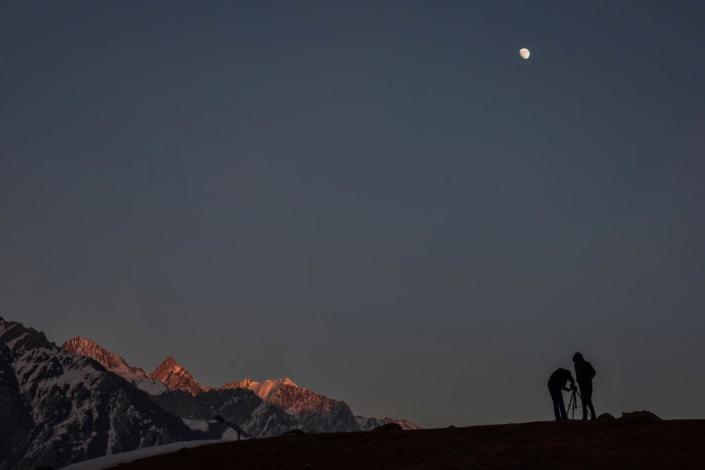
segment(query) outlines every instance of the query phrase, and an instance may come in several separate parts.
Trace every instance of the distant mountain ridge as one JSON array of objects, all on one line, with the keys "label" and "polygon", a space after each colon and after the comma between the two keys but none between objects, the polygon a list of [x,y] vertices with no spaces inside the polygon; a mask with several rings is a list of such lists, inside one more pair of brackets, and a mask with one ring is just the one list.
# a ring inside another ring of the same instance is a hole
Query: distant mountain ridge
[{"label": "distant mountain ridge", "polygon": [[279,379],[267,379],[261,382],[248,378],[239,381],[235,381],[224,384],[221,388],[222,389],[242,388],[251,390],[264,400],[268,399],[273,393],[276,393],[277,389],[283,386],[288,386],[299,387],[293,380],[288,377],[284,377]]},{"label": "distant mountain ridge", "polygon": [[[205,387],[198,383],[187,369],[170,356],[163,360],[149,376],[143,369],[131,366],[120,356],[107,350],[91,339],[78,337],[65,342],[63,348],[74,353],[88,356],[99,362],[110,371],[115,373],[155,396],[168,392],[183,392],[195,397],[205,392],[213,392],[212,396],[217,396],[218,392],[237,389],[244,389],[253,392],[262,400],[281,409],[294,418],[296,426],[304,431],[329,432],[366,431],[385,424],[396,423],[406,429],[418,429],[417,425],[408,420],[385,417],[381,418],[355,416],[348,404],[340,400],[336,400],[299,385],[288,377],[259,381],[249,378],[229,382],[217,388]],[[194,425],[193,420],[201,400],[196,400],[187,405],[188,398],[171,393],[172,399],[161,398],[156,401],[169,404],[170,410],[185,419],[189,424]],[[198,423],[199,428],[209,428],[206,423]],[[162,389],[157,388],[154,383],[161,385]],[[177,406],[173,400],[179,401]]]},{"label": "distant mountain ridge", "polygon": [[213,388],[200,385],[190,373],[172,357],[167,357],[151,374],[129,364],[121,357],[88,338],[74,337],[60,347],[49,341],[43,333],[16,322],[0,319],[0,470],[29,469],[41,466],[61,467],[67,464],[103,455],[185,440],[234,438],[234,430],[214,419],[218,414],[254,437],[276,436],[294,429],[318,432],[364,431],[390,418],[356,418],[348,405],[300,386],[288,377],[259,381],[244,379]]},{"label": "distant mountain ridge", "polygon": [[67,352],[49,341],[40,331],[0,318],[0,385],[0,392],[13,402],[14,415],[3,415],[0,420],[12,420],[3,424],[2,429],[14,429],[15,453],[6,459],[5,454],[0,455],[0,469],[28,469],[43,466],[59,467],[69,463],[103,455],[199,437],[179,419],[161,408],[145,393],[109,371],[93,359]]},{"label": "distant mountain ridge", "polygon": [[172,390],[166,393],[152,397],[162,408],[181,418],[184,423],[195,431],[203,432],[208,438],[235,438],[236,434],[232,430],[213,419],[217,415],[222,416],[229,421],[235,423],[249,435],[257,437],[267,437],[276,436],[300,427],[296,419],[281,409],[265,402],[252,392],[246,389],[230,389],[228,390],[207,390],[196,395],[180,390]]},{"label": "distant mountain ridge", "polygon": [[[73,352],[90,356],[115,373],[156,396],[167,391],[173,392],[180,391],[195,397],[205,392],[213,391],[215,396],[217,392],[236,389],[244,389],[252,391],[262,400],[281,409],[294,418],[296,427],[308,432],[349,432],[367,430],[393,422],[400,424],[405,429],[419,429],[414,423],[403,419],[364,417],[356,416],[344,401],[336,400],[299,385],[288,377],[258,381],[250,378],[229,382],[217,388],[204,387],[198,383],[187,369],[170,356],[164,359],[149,376],[142,369],[130,366],[119,356],[103,348],[94,341],[86,338],[75,338],[66,342],[63,347]],[[171,405],[170,410],[185,419],[194,426],[193,417],[200,414],[192,411],[199,407],[194,404],[186,405],[187,397],[172,394],[172,401],[163,398],[156,400]],[[151,380],[163,385],[167,388],[159,393],[151,393],[155,386],[145,387],[144,380]],[[199,422],[199,429],[207,428],[211,425]],[[178,397],[179,406],[173,403],[174,397]]]},{"label": "distant mountain ridge", "polygon": [[[296,420],[277,407],[265,403],[254,393],[247,389],[227,390],[214,390],[200,385],[189,371],[171,356],[166,357],[149,376],[142,368],[131,366],[120,356],[107,350],[91,339],[78,337],[64,343],[63,348],[74,353],[91,357],[112,372],[119,375],[139,388],[144,388],[152,395],[152,399],[164,409],[181,419],[183,423],[202,438],[217,439],[226,436],[235,437],[228,428],[214,419],[214,415],[220,415],[237,424],[249,434],[258,437],[267,437],[277,435],[300,427]],[[162,389],[155,387],[154,383],[158,384]]]},{"label": "distant mountain ridge", "polygon": [[167,386],[160,381],[152,378],[141,368],[131,366],[120,356],[111,352],[91,339],[82,337],[74,337],[63,344],[62,349],[69,352],[80,355],[89,357],[95,360],[108,370],[122,377],[135,385],[140,389],[152,395],[162,394],[168,390]]},{"label": "distant mountain ridge", "polygon": [[91,339],[82,337],[74,337],[64,343],[62,347],[64,350],[92,358],[102,364],[105,368],[118,374],[126,378],[148,378],[148,374],[143,369],[131,366],[120,356],[109,351]]},{"label": "distant mountain ridge", "polygon": [[266,402],[277,406],[296,418],[304,431],[331,432],[338,432],[359,431],[360,428],[350,407],[343,401],[335,400],[298,385],[288,377],[278,379],[269,379],[259,382],[248,378],[226,384],[220,389],[237,388],[245,388],[253,391]]}]

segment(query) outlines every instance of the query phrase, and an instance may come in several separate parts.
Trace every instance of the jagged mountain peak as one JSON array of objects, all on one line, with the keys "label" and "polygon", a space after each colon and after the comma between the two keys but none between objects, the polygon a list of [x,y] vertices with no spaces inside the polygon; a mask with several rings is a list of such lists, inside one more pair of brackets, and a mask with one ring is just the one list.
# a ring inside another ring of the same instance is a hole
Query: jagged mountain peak
[{"label": "jagged mountain peak", "polygon": [[298,388],[302,388],[287,376],[284,377],[275,379],[267,379],[262,381],[258,381],[251,378],[247,378],[237,381],[230,382],[223,385],[220,389],[226,389],[241,388],[248,389],[256,393],[261,399],[266,400],[280,388],[288,386]]},{"label": "jagged mountain peak", "polygon": [[90,338],[81,336],[76,336],[66,341],[64,344],[71,343],[81,344],[92,345],[98,345],[98,343],[94,340]]},{"label": "jagged mountain peak", "polygon": [[176,374],[183,373],[191,375],[189,371],[182,365],[172,356],[167,356],[155,369],[151,374],[152,376],[162,374],[166,372],[174,373]]},{"label": "jagged mountain peak", "polygon": [[100,345],[94,340],[90,338],[81,336],[76,336],[71,338],[63,343],[62,348],[68,351],[86,351],[90,350],[97,349],[103,350],[107,352],[107,350]]},{"label": "jagged mountain peak", "polygon": [[277,379],[268,379],[264,381],[260,384],[256,393],[263,399],[266,399],[275,393],[276,391],[282,387],[289,387],[300,388],[295,382],[288,377],[285,377]]},{"label": "jagged mountain peak", "polygon": [[66,351],[84,356],[91,357],[109,370],[128,371],[140,376],[146,377],[146,373],[141,369],[129,366],[125,360],[120,356],[106,349],[92,339],[84,337],[78,336],[68,340],[63,344],[62,348]]},{"label": "jagged mountain peak", "polygon": [[295,387],[299,387],[292,379],[287,376],[286,376],[278,380],[282,383],[280,384],[295,386]]},{"label": "jagged mountain peak", "polygon": [[[48,341],[43,334],[19,323],[1,320],[0,325],[0,371],[0,407],[9,404],[10,412],[3,410],[0,425],[3,442],[0,446],[0,468],[28,469],[47,466],[57,468],[76,461],[147,446],[192,439],[197,436],[180,419],[165,411],[144,394],[92,358],[63,349]],[[20,439],[16,444],[17,455],[6,457],[5,441],[16,437]],[[80,345],[90,345],[84,341],[74,341]]]},{"label": "jagged mountain peak", "polygon": [[[288,376],[260,381],[247,378],[213,390],[200,386],[186,368],[170,355],[151,374],[131,366],[120,356],[111,352],[92,339],[78,336],[66,341],[61,348],[49,341],[43,333],[16,322],[0,319],[0,441],[0,468],[33,468],[47,463],[55,466],[95,456],[180,440],[223,437],[227,432],[224,426],[211,420],[219,414],[257,437],[272,436],[296,428],[306,431],[327,432],[356,431],[391,419],[359,418],[359,423],[345,402],[332,399],[300,386]],[[16,454],[9,455],[7,449],[17,448]],[[146,391],[148,396],[133,387]]]},{"label": "jagged mountain peak", "polygon": [[14,350],[17,355],[23,350],[40,347],[48,348],[56,345],[48,340],[44,333],[33,328],[25,326],[19,322],[0,319],[0,333],[3,337],[3,340],[9,348]]},{"label": "jagged mountain peak", "polygon": [[169,367],[179,366],[179,364],[173,356],[167,356],[160,364],[158,367],[162,366]]},{"label": "jagged mountain peak", "polygon": [[96,361],[108,370],[120,376],[151,395],[155,395],[165,392],[167,389],[164,384],[151,378],[143,369],[129,365],[122,357],[108,350],[92,339],[84,337],[78,336],[65,342],[62,347],[66,351],[75,354],[89,357]]},{"label": "jagged mountain peak", "polygon": [[171,390],[181,390],[195,395],[204,391],[204,388],[200,386],[187,369],[176,361],[174,357],[168,355],[149,376],[153,379],[162,382]]},{"label": "jagged mountain peak", "polygon": [[228,383],[222,386],[221,389],[244,388],[251,390],[267,403],[275,405],[295,417],[305,431],[358,431],[359,427],[351,410],[345,402],[332,399],[316,392],[300,386],[289,377],[285,376],[277,379],[267,379],[260,382],[249,378]]}]

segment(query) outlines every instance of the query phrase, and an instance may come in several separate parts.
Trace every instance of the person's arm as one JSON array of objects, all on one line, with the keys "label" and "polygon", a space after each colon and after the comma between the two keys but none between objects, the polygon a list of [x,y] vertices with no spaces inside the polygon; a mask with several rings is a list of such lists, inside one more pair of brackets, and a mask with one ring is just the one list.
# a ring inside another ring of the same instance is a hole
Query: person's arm
[{"label": "person's arm", "polygon": [[570,387],[564,387],[563,390],[569,392],[575,389],[576,388],[574,379],[572,376],[572,374],[570,374],[567,378],[568,382],[570,382]]}]

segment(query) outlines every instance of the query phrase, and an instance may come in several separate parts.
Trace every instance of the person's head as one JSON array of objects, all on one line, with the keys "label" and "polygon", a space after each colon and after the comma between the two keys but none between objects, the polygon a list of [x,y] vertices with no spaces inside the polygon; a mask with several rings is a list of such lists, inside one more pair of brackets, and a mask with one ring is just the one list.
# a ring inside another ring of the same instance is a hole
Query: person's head
[{"label": "person's head", "polygon": [[580,352],[576,352],[573,356],[573,362],[581,362],[585,360]]}]

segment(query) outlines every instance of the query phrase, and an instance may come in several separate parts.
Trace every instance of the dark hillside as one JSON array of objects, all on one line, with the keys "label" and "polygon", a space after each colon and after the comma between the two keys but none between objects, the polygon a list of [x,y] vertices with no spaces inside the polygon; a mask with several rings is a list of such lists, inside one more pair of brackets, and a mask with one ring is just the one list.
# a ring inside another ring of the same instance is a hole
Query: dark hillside
[{"label": "dark hillside", "polygon": [[298,435],[250,441],[221,444],[186,450],[142,460],[120,467],[127,470],[160,469],[232,468],[245,469],[517,469],[705,469],[705,421],[665,421],[658,423],[558,423],[548,422],[426,430]]}]

